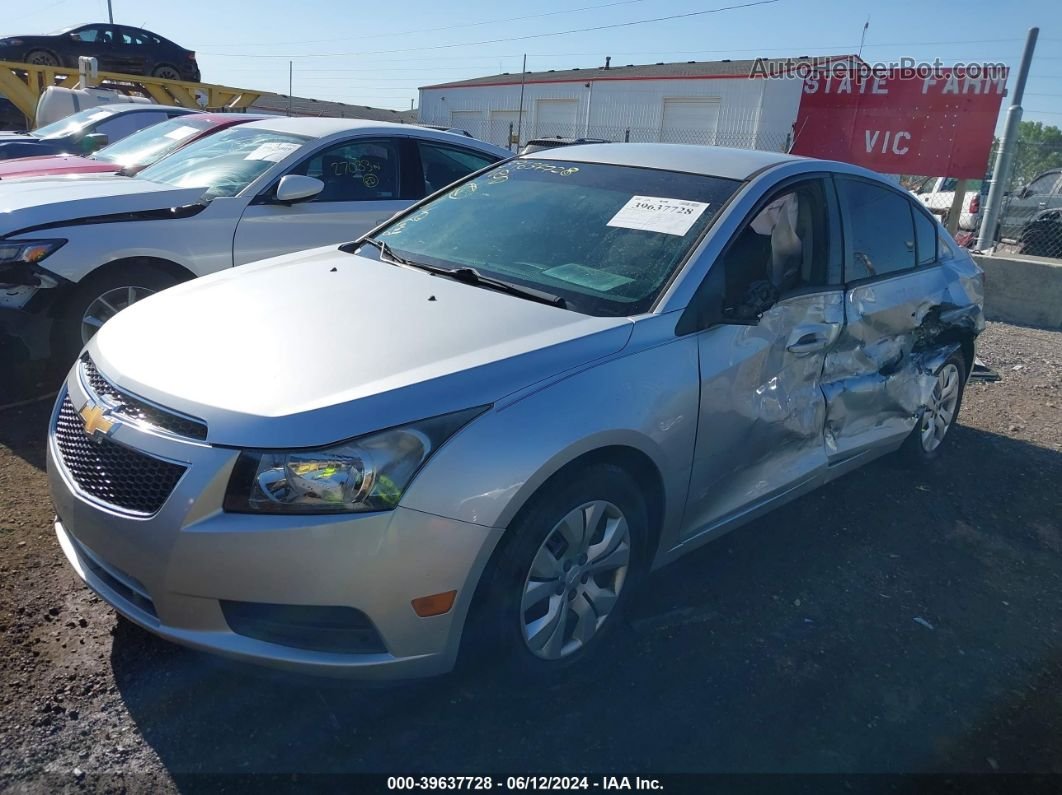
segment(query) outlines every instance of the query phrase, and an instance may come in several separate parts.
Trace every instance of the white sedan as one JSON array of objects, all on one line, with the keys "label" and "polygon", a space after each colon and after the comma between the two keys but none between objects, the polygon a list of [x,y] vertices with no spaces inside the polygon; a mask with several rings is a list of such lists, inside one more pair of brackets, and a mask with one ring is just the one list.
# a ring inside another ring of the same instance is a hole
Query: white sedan
[{"label": "white sedan", "polygon": [[49,348],[62,355],[73,355],[112,315],[140,298],[181,281],[271,256],[355,239],[415,201],[511,154],[507,150],[463,136],[411,126],[358,120],[277,118],[238,126],[197,142],[130,178],[118,176],[38,178],[0,182],[0,338],[15,336],[32,358]]}]

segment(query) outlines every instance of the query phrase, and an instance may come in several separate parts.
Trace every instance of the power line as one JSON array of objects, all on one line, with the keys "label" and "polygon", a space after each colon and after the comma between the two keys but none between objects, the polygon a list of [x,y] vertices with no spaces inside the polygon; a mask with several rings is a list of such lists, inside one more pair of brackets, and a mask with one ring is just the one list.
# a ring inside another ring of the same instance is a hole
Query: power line
[{"label": "power line", "polygon": [[[616,0],[618,1],[601,4],[514,17],[490,20],[439,27],[417,29],[392,33],[374,34],[373,39],[409,35],[427,32],[435,32],[533,19],[633,4],[647,2],[647,0]],[[284,45],[317,44],[339,41],[349,41],[350,36],[336,38],[299,41],[285,41],[269,43],[256,43],[247,46],[266,47]],[[228,42],[220,44],[212,44],[200,45],[205,47],[220,46],[226,46]]]},{"label": "power line", "polygon": [[[852,52],[856,45],[852,43],[827,45],[812,45],[800,44],[783,47],[734,48],[687,50],[667,50],[663,49],[632,51],[603,50],[574,52],[527,52],[528,58],[586,57],[653,55],[658,57],[747,53],[796,52],[807,53],[819,50],[829,51],[833,54]],[[489,55],[468,55],[454,56],[436,55],[420,58],[407,56],[400,59],[386,60],[374,59],[371,66],[374,70],[384,71],[377,64],[404,63],[415,61],[428,61],[434,64],[440,61],[496,61],[500,59],[520,59],[522,53],[500,53]],[[953,46],[976,44],[1025,41],[1019,38],[916,42],[896,42],[865,45],[864,49],[874,47]],[[371,55],[369,53],[338,53],[283,56],[275,56],[281,58],[326,57],[339,57],[354,58]],[[262,56],[202,52],[206,55],[217,55],[221,57],[264,57]],[[415,66],[407,69],[388,69],[392,71],[416,71]],[[258,73],[260,68],[241,70]],[[442,69],[460,68],[456,67],[431,67]],[[365,67],[348,71],[364,71]],[[332,71],[327,66],[320,71]],[[307,68],[301,71],[313,71]]]},{"label": "power line", "polygon": [[775,4],[781,0],[754,0],[744,3],[705,10],[612,24],[545,33],[472,42],[467,42],[389,50],[298,55],[284,55],[274,54],[268,55],[228,53],[210,53],[215,57],[261,58],[283,59],[332,57],[360,55],[393,54],[476,46],[513,41],[522,41],[557,36],[629,27],[645,24],[682,19],[760,6]]}]

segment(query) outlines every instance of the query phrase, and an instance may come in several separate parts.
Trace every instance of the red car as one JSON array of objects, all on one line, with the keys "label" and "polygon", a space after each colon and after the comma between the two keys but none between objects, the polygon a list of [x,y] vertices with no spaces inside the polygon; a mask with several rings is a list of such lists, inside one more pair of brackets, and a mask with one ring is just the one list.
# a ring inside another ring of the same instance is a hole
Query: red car
[{"label": "red car", "polygon": [[18,177],[119,173],[131,175],[191,142],[232,126],[265,118],[260,115],[221,113],[199,113],[183,115],[145,128],[109,145],[86,157],[74,155],[56,155],[20,158],[0,161],[0,179],[5,180]]}]

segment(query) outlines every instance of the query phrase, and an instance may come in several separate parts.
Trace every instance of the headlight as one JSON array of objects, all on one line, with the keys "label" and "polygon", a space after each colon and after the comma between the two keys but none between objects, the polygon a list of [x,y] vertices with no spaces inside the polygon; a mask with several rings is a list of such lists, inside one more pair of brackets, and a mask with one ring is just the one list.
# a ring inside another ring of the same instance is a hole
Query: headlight
[{"label": "headlight", "polygon": [[393,509],[421,466],[454,433],[487,408],[476,408],[436,417],[376,433],[322,449],[279,451],[242,451],[231,473],[223,508],[228,512],[317,514],[380,511]]},{"label": "headlight", "polygon": [[23,44],[22,40],[15,38],[6,38],[4,39],[0,39],[0,46],[19,46]]},{"label": "headlight", "polygon": [[18,263],[35,264],[40,262],[52,254],[66,243],[66,239],[51,239],[53,240],[13,241],[0,241],[0,264],[14,264]]}]

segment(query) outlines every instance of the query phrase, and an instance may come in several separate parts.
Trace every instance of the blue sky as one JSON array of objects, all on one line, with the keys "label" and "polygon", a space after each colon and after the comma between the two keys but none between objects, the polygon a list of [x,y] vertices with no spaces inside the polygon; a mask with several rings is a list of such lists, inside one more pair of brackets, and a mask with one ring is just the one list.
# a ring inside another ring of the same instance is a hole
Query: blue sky
[{"label": "blue sky", "polygon": [[[205,81],[287,93],[289,59],[293,61],[295,95],[407,110],[421,85],[507,71],[518,73],[524,52],[531,70],[598,66],[611,54],[614,64],[848,53],[857,50],[864,22],[871,17],[862,56],[869,60],[894,60],[906,55],[922,60],[1004,61],[1016,68],[1027,29],[1035,24],[1042,29],[1024,104],[1025,117],[1062,127],[1062,2],[1054,0],[935,2],[928,0],[895,0],[886,4],[857,0],[837,4],[810,0],[779,0],[773,4],[613,29],[542,36],[556,32],[708,10],[743,0],[550,0],[504,4],[482,0],[406,0],[402,2],[358,2],[339,0],[184,0],[162,3],[113,0],[115,22],[146,27],[197,51]],[[20,5],[8,0],[14,13],[2,15],[0,35],[48,31],[71,23],[106,20],[106,0],[38,0]],[[523,40],[484,42],[532,36]]]}]

